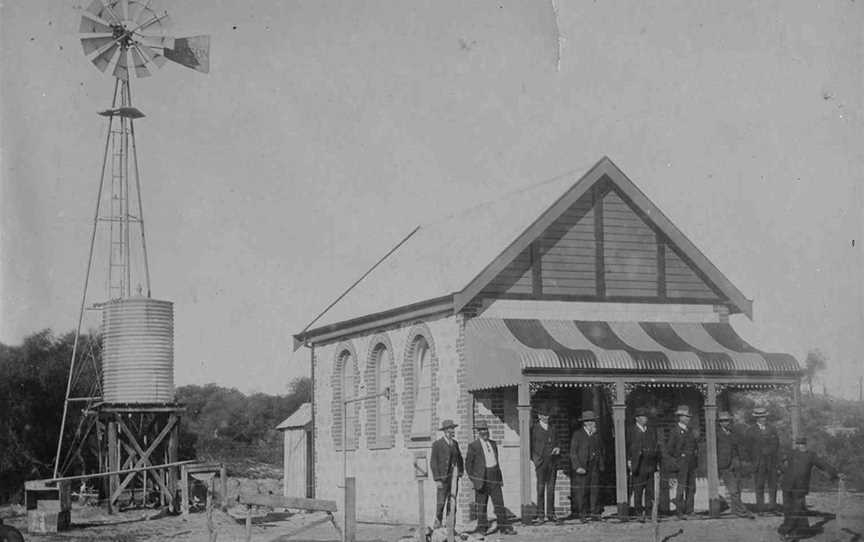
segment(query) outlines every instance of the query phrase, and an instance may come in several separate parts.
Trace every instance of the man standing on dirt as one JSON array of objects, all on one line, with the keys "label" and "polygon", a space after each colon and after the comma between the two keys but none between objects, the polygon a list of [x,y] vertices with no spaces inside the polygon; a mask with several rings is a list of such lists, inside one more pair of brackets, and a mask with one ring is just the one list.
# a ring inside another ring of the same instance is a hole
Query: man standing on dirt
[{"label": "man standing on dirt", "polygon": [[[452,488],[453,470],[457,469],[459,478],[464,474],[464,465],[458,443],[454,438],[456,425],[452,419],[445,419],[440,428],[444,435],[433,443],[430,461],[431,471],[436,484],[436,517],[433,529],[441,528],[445,504],[449,501]],[[452,513],[454,503],[450,502],[447,507],[448,514]]]},{"label": "man standing on dirt", "polygon": [[753,519],[753,514],[746,509],[741,500],[741,472],[742,464],[740,435],[734,430],[731,413],[722,410],[718,415],[719,426],[716,431],[717,439],[717,452],[718,476],[724,482],[729,498],[731,512],[737,516]]},{"label": "man standing on dirt", "polygon": [[[761,514],[775,511],[777,503],[777,475],[779,444],[778,434],[775,428],[766,422],[768,414],[767,409],[759,407],[754,409],[752,414],[756,422],[747,433],[751,448],[750,458],[754,467],[754,484],[757,512]],[[767,484],[769,505],[766,509],[764,493]]]},{"label": "man standing on dirt", "polygon": [[597,417],[592,410],[585,410],[581,417],[582,427],[574,432],[571,438],[569,455],[570,459],[572,476],[571,489],[571,506],[574,516],[578,516],[582,522],[587,522],[587,514],[594,516],[599,516],[599,488],[600,474],[604,469],[604,462],[602,444],[596,426]]},{"label": "man standing on dirt", "polygon": [[805,498],[809,490],[812,469],[816,467],[826,472],[833,480],[843,475],[837,473],[836,469],[807,448],[807,439],[803,437],[797,437],[794,442],[794,449],[787,458],[782,481],[784,520],[777,531],[787,540],[796,538],[801,535],[808,535],[809,524],[805,510]]},{"label": "man standing on dirt", "polygon": [[538,412],[538,422],[531,428],[531,455],[535,468],[537,483],[537,507],[535,519],[535,523],[542,523],[545,519],[549,521],[558,521],[555,512],[555,489],[557,466],[560,451],[557,441],[557,433],[554,427],[550,425],[550,412],[542,407]]},{"label": "man standing on dirt", "polygon": [[499,462],[497,443],[489,438],[489,429],[486,421],[478,421],[474,424],[478,435],[478,439],[469,444],[466,455],[465,468],[475,490],[475,512],[477,520],[477,527],[473,532],[490,535],[496,530],[488,526],[487,506],[489,498],[493,501],[498,528],[502,534],[512,535],[517,534],[509,522],[503,500],[502,490],[503,478]]},{"label": "man standing on dirt", "polygon": [[669,465],[669,472],[674,473],[677,483],[675,502],[678,519],[685,519],[693,512],[695,493],[695,473],[697,465],[697,434],[690,426],[691,415],[689,405],[680,405],[675,413],[678,418],[678,424],[671,429],[665,448],[666,460]]},{"label": "man standing on dirt", "polygon": [[634,511],[642,522],[653,506],[654,490],[652,477],[656,469],[660,449],[656,429],[648,427],[648,412],[646,408],[640,407],[635,410],[635,424],[631,426],[627,440],[627,467],[630,472],[633,495]]}]

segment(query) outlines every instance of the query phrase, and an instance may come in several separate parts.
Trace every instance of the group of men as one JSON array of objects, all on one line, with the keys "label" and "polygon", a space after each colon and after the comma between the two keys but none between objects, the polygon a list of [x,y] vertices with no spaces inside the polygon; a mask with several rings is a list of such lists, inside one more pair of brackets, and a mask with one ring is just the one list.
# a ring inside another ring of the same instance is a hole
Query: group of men
[{"label": "group of men", "polygon": [[[653,475],[659,469],[668,480],[675,479],[675,506],[677,516],[682,520],[693,514],[700,433],[691,424],[692,414],[688,405],[680,405],[675,412],[677,422],[664,441],[660,439],[656,428],[648,424],[649,411],[641,406],[634,411],[635,423],[628,427],[626,434],[626,449],[629,489],[633,499],[634,512],[643,521],[653,505],[654,497]],[[757,512],[764,515],[777,509],[777,483],[780,466],[780,446],[777,430],[767,422],[768,410],[760,407],[751,411],[755,423],[743,431],[733,426],[733,418],[727,410],[719,412],[716,438],[718,475],[726,487],[731,512],[741,517],[753,518],[754,514],[745,507],[741,499],[742,479],[748,475],[747,464],[752,468]],[[582,428],[574,431],[571,437],[569,456],[571,471],[571,515],[585,521],[589,514],[596,517],[599,513],[599,478],[604,466],[603,446],[597,434],[595,413],[589,410],[580,417]],[[794,441],[795,449],[785,457],[783,472],[784,522],[778,530],[781,534],[789,536],[806,527],[803,498],[809,490],[810,473],[814,467],[822,469],[834,479],[839,473],[806,447],[806,438],[798,437]],[[537,486],[537,514],[535,522],[557,521],[554,512],[554,492],[557,458],[560,453],[554,428],[549,423],[549,412],[540,410],[531,434],[532,457],[536,470]],[[766,488],[768,497],[767,506],[765,500]]]},{"label": "group of men", "polygon": [[[635,514],[643,521],[653,506],[654,496],[653,475],[659,469],[667,480],[675,480],[675,506],[677,517],[684,519],[693,514],[700,433],[691,423],[692,413],[688,405],[680,405],[675,412],[677,422],[662,441],[656,428],[649,424],[649,410],[642,407],[634,409],[634,422],[626,431],[626,450],[629,488]],[[718,475],[726,487],[731,512],[742,517],[754,517],[741,500],[742,479],[748,474],[745,465],[752,466],[757,512],[763,514],[776,511],[778,470],[780,466],[780,448],[777,430],[767,422],[766,408],[755,408],[752,412],[755,423],[744,431],[734,427],[732,415],[726,411],[718,413],[716,435]],[[497,444],[489,438],[489,427],[483,420],[475,424],[477,439],[469,444],[464,464],[458,443],[454,439],[456,423],[445,419],[440,428],[444,435],[432,445],[431,467],[437,488],[436,527],[441,524],[446,503],[452,500],[451,487],[454,469],[460,477],[467,474],[475,491],[474,513],[477,520],[476,532],[490,532],[486,510],[490,498],[494,506],[498,529],[503,534],[515,534],[503,503],[502,480]],[[571,434],[568,458],[571,476],[571,517],[584,521],[601,516],[601,504],[599,499],[600,477],[605,467],[604,445],[597,430],[597,415],[586,409],[579,418],[580,427]],[[555,481],[561,458],[558,434],[547,410],[539,409],[537,423],[531,427],[530,443],[537,484],[537,504],[534,522],[559,521],[555,513]],[[809,490],[810,473],[814,467],[822,469],[835,478],[838,472],[806,447],[806,438],[797,437],[793,451],[785,457],[783,484],[784,521],[778,532],[788,536],[805,527],[804,497]]]}]

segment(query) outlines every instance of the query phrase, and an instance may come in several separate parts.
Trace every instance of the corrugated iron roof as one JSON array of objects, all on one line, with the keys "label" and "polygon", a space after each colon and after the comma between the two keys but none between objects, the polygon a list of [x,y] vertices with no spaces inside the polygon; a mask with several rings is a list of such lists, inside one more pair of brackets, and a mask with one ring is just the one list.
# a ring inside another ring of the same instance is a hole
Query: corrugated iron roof
[{"label": "corrugated iron roof", "polygon": [[699,374],[733,375],[744,374],[758,374],[774,376],[799,376],[803,368],[792,355],[781,353],[767,353],[752,346],[743,340],[728,323],[605,322],[594,321],[474,318],[466,324],[467,377],[469,390],[516,385],[521,381],[523,373],[552,374],[646,373],[664,375]]},{"label": "corrugated iron roof", "polygon": [[312,410],[311,403],[307,402],[300,405],[300,407],[291,415],[279,424],[276,428],[278,430],[283,430],[295,428],[303,428],[311,422],[312,418]]}]

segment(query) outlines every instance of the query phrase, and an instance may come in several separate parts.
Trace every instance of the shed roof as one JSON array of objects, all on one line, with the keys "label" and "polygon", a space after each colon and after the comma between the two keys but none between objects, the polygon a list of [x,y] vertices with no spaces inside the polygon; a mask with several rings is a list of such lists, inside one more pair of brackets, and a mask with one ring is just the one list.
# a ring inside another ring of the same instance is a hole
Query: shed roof
[{"label": "shed roof", "polygon": [[312,417],[312,412],[311,403],[307,402],[300,405],[300,407],[291,415],[279,424],[275,429],[284,430],[296,428],[302,428],[311,423]]},{"label": "shed roof", "polygon": [[424,302],[445,298],[451,303],[452,310],[458,311],[483,289],[485,285],[523,250],[573,203],[597,182],[607,179],[624,192],[642,211],[731,301],[733,311],[752,315],[752,304],[635,185],[608,157],[604,157],[585,173],[572,172],[504,195],[500,198],[465,210],[433,223],[417,227],[336,302],[294,337],[300,342],[325,331],[329,332],[355,319],[415,306]]}]

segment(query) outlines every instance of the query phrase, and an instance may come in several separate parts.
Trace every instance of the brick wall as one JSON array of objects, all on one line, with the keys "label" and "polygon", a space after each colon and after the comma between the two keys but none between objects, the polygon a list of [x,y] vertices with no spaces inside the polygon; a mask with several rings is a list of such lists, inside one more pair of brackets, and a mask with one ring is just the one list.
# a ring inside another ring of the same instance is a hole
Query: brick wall
[{"label": "brick wall", "polygon": [[[459,327],[456,317],[440,317],[422,322],[412,322],[373,331],[315,347],[315,466],[316,496],[323,499],[333,499],[341,503],[342,454],[338,443],[341,433],[341,417],[338,405],[341,384],[335,376],[339,352],[349,349],[358,361],[358,394],[363,395],[373,392],[374,374],[368,363],[378,358],[374,355],[376,344],[383,344],[392,355],[391,378],[391,418],[392,442],[382,444],[376,437],[377,420],[374,411],[374,401],[364,401],[357,429],[357,447],[348,451],[347,473],[357,479],[357,519],[365,521],[416,523],[418,518],[418,483],[414,475],[413,461],[415,453],[425,454],[428,463],[432,440],[441,434],[436,430],[441,419],[451,418],[460,423],[459,431],[465,431],[462,422],[465,407],[460,398],[457,369],[457,342]],[[412,359],[410,355],[410,343],[421,332],[430,346],[432,374],[432,434],[429,439],[419,441],[409,440],[410,420],[414,408]],[[434,518],[435,487],[430,478],[423,482],[426,519]],[[467,441],[457,436],[464,454]]]}]

